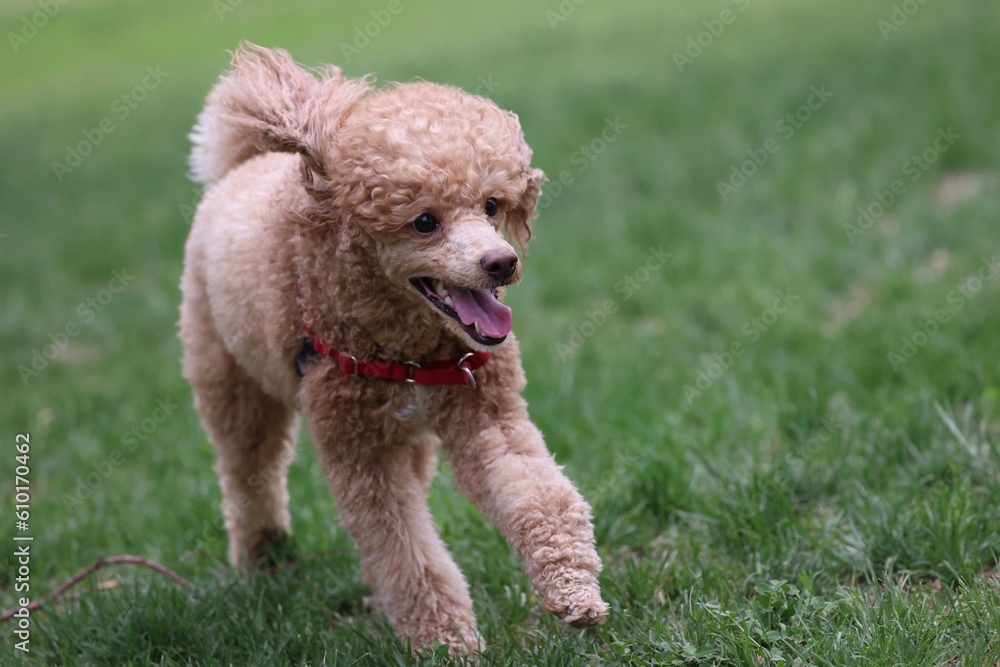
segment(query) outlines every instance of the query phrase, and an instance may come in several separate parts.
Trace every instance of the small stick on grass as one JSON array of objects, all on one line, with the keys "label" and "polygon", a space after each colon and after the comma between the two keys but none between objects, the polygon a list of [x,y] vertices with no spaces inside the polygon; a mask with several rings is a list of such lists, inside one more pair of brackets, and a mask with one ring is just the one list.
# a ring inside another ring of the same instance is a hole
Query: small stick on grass
[{"label": "small stick on grass", "polygon": [[[46,598],[32,602],[24,608],[30,612],[38,610],[42,605],[56,601],[71,588],[79,583],[90,574],[108,565],[123,564],[139,565],[153,570],[170,578],[176,583],[185,587],[192,587],[191,583],[168,568],[143,557],[131,555],[120,555],[99,558],[92,564],[82,569],[58,587],[56,591]],[[13,618],[22,607],[16,607],[4,612],[0,617],[0,624]]]},{"label": "small stick on grass", "polygon": [[180,562],[185,562],[195,557],[210,559],[217,561],[224,566],[228,566],[229,564],[227,560],[218,554],[202,550],[193,550],[184,553],[180,557]]}]

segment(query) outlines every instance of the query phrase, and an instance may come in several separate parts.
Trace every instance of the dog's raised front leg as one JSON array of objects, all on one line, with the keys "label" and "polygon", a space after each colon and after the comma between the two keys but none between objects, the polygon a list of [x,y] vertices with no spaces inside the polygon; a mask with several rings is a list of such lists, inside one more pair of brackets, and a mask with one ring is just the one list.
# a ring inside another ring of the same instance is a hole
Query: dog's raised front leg
[{"label": "dog's raised front leg", "polygon": [[[575,628],[603,623],[609,607],[601,598],[597,576],[602,564],[596,552],[590,507],[560,470],[545,447],[541,434],[528,417],[525,404],[519,395],[490,388],[488,381],[474,391],[459,388],[439,427],[454,470],[456,484],[489,518],[523,559],[526,571],[546,608]],[[499,416],[493,409],[502,405]]]},{"label": "dog's raised front leg", "polygon": [[[423,465],[415,465],[413,447],[426,447],[426,439],[413,439],[414,434],[399,424],[386,408],[385,383],[371,383],[348,377],[329,367],[310,370],[305,380],[302,393],[303,409],[339,511],[339,522],[353,537],[364,566],[366,582],[372,587],[374,603],[387,614],[395,631],[402,637],[410,637],[414,646],[432,643],[435,638],[449,645],[454,654],[482,648],[466,582],[437,532],[427,504]],[[409,387],[399,384],[394,391],[411,391]]]}]

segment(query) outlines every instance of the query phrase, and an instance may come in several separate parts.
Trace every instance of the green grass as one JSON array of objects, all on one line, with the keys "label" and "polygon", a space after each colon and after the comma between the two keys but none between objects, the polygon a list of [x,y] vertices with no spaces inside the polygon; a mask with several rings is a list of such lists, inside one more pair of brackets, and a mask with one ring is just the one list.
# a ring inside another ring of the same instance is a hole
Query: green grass
[{"label": "green grass", "polygon": [[[287,48],[303,63],[339,62],[352,76],[375,71],[382,81],[421,77],[474,89],[495,81],[491,97],[519,114],[539,167],[573,179],[541,212],[523,282],[510,292],[529,381],[527,398],[553,452],[594,506],[606,597],[615,610],[603,628],[572,634],[543,612],[503,539],[441,476],[430,496],[442,532],[468,579],[488,647],[482,662],[500,665],[996,665],[1000,659],[1000,591],[994,577],[1000,546],[1000,345],[1000,278],[991,275],[974,294],[957,291],[1000,247],[998,205],[1000,9],[992,0],[930,1],[885,40],[876,22],[891,15],[893,2],[773,0],[689,2],[584,3],[552,31],[545,13],[559,3],[403,3],[404,11],[347,64],[340,45],[387,3],[241,2],[221,18],[208,2],[140,3],[82,0],[68,4],[17,53],[3,45],[0,184],[0,371],[3,379],[1,493],[8,508],[14,485],[14,435],[31,433],[31,597],[39,598],[98,556],[133,552],[164,563],[195,583],[188,591],[149,571],[117,566],[85,580],[78,597],[32,615],[31,656],[15,652],[11,625],[0,626],[0,664],[91,665],[297,665],[448,664],[440,653],[413,660],[380,615],[365,608],[358,563],[307,441],[290,473],[296,553],[309,558],[273,576],[246,579],[219,564],[225,548],[212,455],[180,375],[175,327],[183,244],[197,190],[185,177],[186,135],[209,87],[240,39]],[[14,518],[4,511],[0,533],[0,607],[14,605]],[[51,166],[106,117],[116,128],[60,182]],[[717,184],[772,136],[780,148],[723,202]],[[906,187],[887,212],[853,242],[844,229],[898,178]],[[728,7],[736,18],[680,73],[673,56]],[[955,172],[981,174],[987,184],[950,208],[937,201],[941,179]],[[949,126],[961,136],[912,182],[905,165]],[[158,65],[168,76],[122,119],[111,105]],[[808,100],[813,85],[834,93],[787,139],[775,124]],[[72,323],[65,348],[25,383],[18,371]],[[38,6],[19,0],[0,8],[0,35],[18,31]],[[902,365],[889,359],[940,310],[948,316]],[[575,152],[600,136],[609,117],[628,126],[590,162]],[[96,309],[115,269],[134,277]],[[769,312],[778,289],[794,294],[785,313]],[[158,423],[152,418],[160,400],[177,406]],[[647,266],[651,247],[671,255]],[[108,578],[119,587],[95,591]]]}]

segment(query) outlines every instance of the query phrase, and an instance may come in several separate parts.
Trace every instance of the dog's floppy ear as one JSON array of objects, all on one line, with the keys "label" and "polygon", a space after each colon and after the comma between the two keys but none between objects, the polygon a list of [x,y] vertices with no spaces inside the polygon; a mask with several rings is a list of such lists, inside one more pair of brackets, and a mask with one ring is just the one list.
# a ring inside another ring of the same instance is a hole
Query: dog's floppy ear
[{"label": "dog's floppy ear", "polygon": [[314,73],[297,65],[286,51],[244,43],[233,54],[232,69],[220,79],[211,92],[191,136],[194,146],[191,158],[192,173],[196,180],[207,183],[217,180],[237,165],[259,153],[270,151],[299,153],[303,156],[305,168],[323,178],[327,173],[328,145],[330,134],[344,114],[369,88],[365,80],[347,81],[338,68],[328,67],[320,73],[323,78],[317,79]]},{"label": "dog's floppy ear", "polygon": [[506,220],[506,232],[522,249],[526,248],[531,236],[531,225],[537,214],[537,205],[541,190],[541,185],[547,178],[542,170],[528,167],[524,173],[527,183],[525,190]]}]

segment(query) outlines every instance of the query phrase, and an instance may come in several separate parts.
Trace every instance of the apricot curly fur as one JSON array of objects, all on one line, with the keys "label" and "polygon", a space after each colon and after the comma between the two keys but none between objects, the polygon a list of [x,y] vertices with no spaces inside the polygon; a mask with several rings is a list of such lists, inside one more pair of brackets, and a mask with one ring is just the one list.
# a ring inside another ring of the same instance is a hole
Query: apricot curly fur
[{"label": "apricot curly fur", "polygon": [[[475,340],[461,324],[438,310],[409,281],[422,276],[470,290],[496,290],[501,300],[506,286],[520,278],[520,266],[502,281],[484,267],[487,254],[516,258],[511,243],[527,244],[544,174],[530,165],[531,155],[516,117],[489,101],[446,86],[423,82],[374,87],[371,79],[347,79],[334,66],[311,72],[296,65],[286,52],[245,44],[234,54],[232,68],[214,87],[192,133],[192,176],[208,186],[196,214],[186,247],[180,326],[184,369],[205,429],[215,447],[232,563],[251,567],[291,531],[285,473],[294,455],[297,413],[306,421],[339,510],[339,521],[355,540],[374,599],[398,633],[418,646],[440,640],[457,653],[482,649],[467,585],[438,534],[425,500],[441,446],[453,465],[456,484],[488,516],[522,558],[544,607],[577,628],[602,623],[608,611],[596,580],[602,565],[595,549],[590,508],[553,460],[521,397],[525,382],[515,335],[498,345]],[[478,389],[459,386],[429,387],[347,376],[325,357],[312,361],[301,380],[293,369],[304,338],[306,320],[326,342],[359,358],[422,361],[456,358],[470,349],[490,349],[493,358],[476,372]],[[434,233],[420,234],[410,223],[426,211],[441,221]],[[495,198],[500,213],[487,216],[483,202]]]}]

